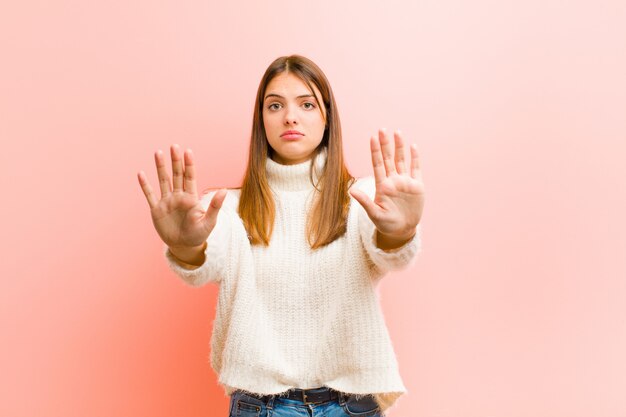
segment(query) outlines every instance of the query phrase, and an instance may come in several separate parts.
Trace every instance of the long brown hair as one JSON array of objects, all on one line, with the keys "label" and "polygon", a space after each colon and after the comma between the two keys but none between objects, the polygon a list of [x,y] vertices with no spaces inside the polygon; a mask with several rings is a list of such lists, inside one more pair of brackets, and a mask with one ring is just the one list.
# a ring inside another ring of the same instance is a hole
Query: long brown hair
[{"label": "long brown hair", "polygon": [[[272,151],[266,136],[262,117],[264,97],[267,86],[272,79],[283,72],[290,73],[301,79],[307,86],[313,95],[317,97],[311,85],[314,84],[321,94],[326,113],[326,126],[321,143],[315,150],[311,160],[312,163],[323,148],[327,147],[327,161],[316,186],[317,192],[312,209],[307,220],[307,229],[308,241],[313,250],[333,242],[345,233],[350,200],[348,190],[355,179],[349,174],[344,162],[340,121],[336,103],[329,83],[325,75],[317,65],[307,58],[299,55],[291,55],[277,58],[268,67],[260,82],[256,97],[247,168],[242,184],[238,210],[252,244],[269,245],[273,229],[275,216],[275,204],[266,174],[266,162]],[[309,176],[313,178],[313,162]]]}]

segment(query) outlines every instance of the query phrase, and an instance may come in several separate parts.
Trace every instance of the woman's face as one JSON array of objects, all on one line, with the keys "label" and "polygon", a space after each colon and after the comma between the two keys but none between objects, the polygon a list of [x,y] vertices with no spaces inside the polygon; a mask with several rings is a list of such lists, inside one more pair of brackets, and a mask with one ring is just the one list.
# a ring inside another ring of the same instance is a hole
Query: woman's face
[{"label": "woman's face", "polygon": [[283,72],[272,79],[267,86],[264,99],[262,115],[266,136],[273,151],[273,160],[281,164],[290,165],[304,162],[311,158],[314,151],[322,141],[325,128],[325,109],[322,103],[320,109],[321,95],[318,89],[312,84],[316,97],[312,95],[305,83],[299,78],[291,73]]}]

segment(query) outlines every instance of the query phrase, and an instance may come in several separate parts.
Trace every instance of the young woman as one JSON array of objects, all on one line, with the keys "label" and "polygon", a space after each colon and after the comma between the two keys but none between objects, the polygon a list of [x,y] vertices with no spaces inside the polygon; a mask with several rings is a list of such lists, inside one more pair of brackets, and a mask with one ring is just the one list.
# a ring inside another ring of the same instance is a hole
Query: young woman
[{"label": "young woman", "polygon": [[424,202],[424,189],[416,146],[407,149],[399,131],[391,137],[382,128],[370,141],[374,176],[355,180],[345,167],[338,110],[329,82],[318,66],[305,57],[295,55],[277,58],[267,69],[257,91],[247,169],[240,189],[223,189],[198,197],[192,150],[181,151],[177,145],[171,146],[172,181],[168,174],[161,150],[154,154],[162,198],[156,196],[142,171],[137,176],[149,205],[153,222],[163,242],[167,263],[187,284],[197,287],[212,281],[220,286],[211,342],[211,364],[230,399],[230,416],[282,417],[295,416],[343,417],[348,416],[380,416],[406,391],[374,288],[387,271],[408,267],[420,249],[420,223]]}]

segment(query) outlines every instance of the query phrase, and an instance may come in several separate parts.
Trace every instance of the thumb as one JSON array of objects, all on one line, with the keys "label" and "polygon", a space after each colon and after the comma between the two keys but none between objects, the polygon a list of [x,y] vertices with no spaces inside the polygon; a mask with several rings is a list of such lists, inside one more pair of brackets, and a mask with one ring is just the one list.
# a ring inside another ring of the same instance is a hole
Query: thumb
[{"label": "thumb", "polygon": [[349,192],[359,203],[364,209],[368,215],[372,220],[377,217],[378,207],[367,195],[367,194],[360,190],[352,189]]},{"label": "thumb", "polygon": [[219,211],[224,201],[227,194],[227,189],[221,189],[216,192],[212,198],[206,211],[203,218],[203,221],[212,228],[215,223],[216,218]]}]

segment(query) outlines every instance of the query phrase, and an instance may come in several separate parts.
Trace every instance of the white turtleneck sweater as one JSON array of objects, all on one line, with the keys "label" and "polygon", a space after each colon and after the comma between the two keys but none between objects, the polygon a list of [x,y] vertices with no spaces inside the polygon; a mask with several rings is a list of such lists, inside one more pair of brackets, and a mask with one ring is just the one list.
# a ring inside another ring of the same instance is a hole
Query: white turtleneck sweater
[{"label": "white turtleneck sweater", "polygon": [[[273,234],[269,246],[251,245],[237,210],[240,190],[228,190],[215,227],[207,240],[206,259],[203,265],[193,271],[181,267],[166,246],[165,253],[169,267],[187,284],[198,287],[210,282],[219,284],[218,302],[211,340],[211,364],[228,396],[236,389],[261,394],[277,394],[292,388],[313,388],[327,386],[346,393],[373,394],[384,413],[406,390],[399,373],[397,361],[374,287],[386,272],[407,267],[412,264],[421,245],[419,224],[413,239],[397,250],[384,251],[376,247],[376,229],[360,204],[352,197],[346,235],[317,250],[311,250],[307,242],[305,231],[308,210],[315,190],[309,178],[310,161],[294,165],[281,165],[268,158],[266,166],[269,184],[274,192],[276,212]],[[373,200],[376,186],[372,177],[359,179],[353,186],[365,191]],[[324,166],[326,155],[323,151],[315,161],[317,169]],[[201,199],[205,211],[215,192],[211,192]]]}]

